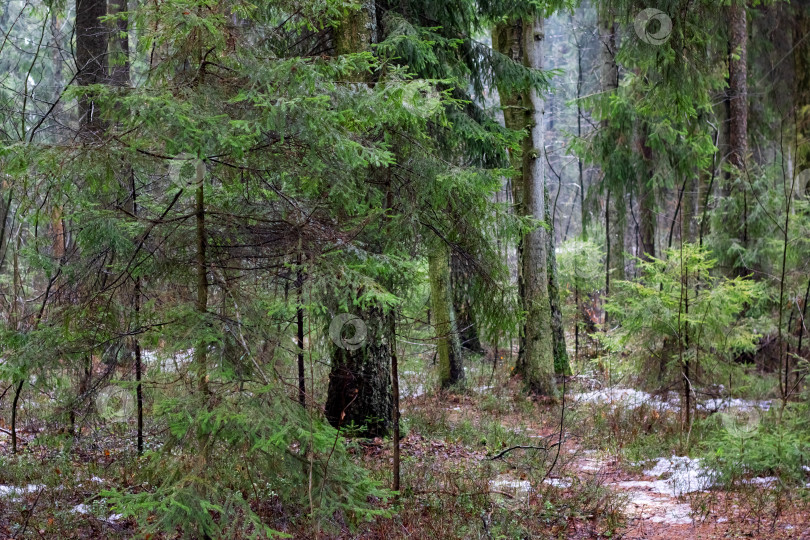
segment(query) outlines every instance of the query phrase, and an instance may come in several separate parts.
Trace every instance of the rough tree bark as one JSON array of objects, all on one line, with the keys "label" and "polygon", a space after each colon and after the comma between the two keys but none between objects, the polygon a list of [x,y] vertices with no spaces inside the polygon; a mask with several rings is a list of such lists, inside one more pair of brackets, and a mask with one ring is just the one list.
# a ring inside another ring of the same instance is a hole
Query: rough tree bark
[{"label": "rough tree bark", "polygon": [[[364,309],[356,309],[353,314],[361,321],[367,332],[358,347],[335,346],[332,356],[332,366],[330,371],[325,414],[330,423],[337,428],[344,428],[349,425],[359,428],[363,436],[384,436],[388,434],[393,416],[393,402],[390,365],[392,350],[392,343],[390,331],[394,328],[389,319],[393,314],[384,314],[381,307],[376,306]],[[355,332],[360,330],[355,326]]]},{"label": "rough tree bark", "polygon": [[548,288],[551,316],[551,322],[553,338],[554,356],[554,365],[555,373],[559,375],[571,375],[572,373],[566,345],[560,295],[555,248],[555,235],[553,215],[550,208],[550,197],[549,190],[545,189],[544,197],[545,213],[549,221],[547,253]]},{"label": "rough tree bark", "polygon": [[[393,402],[391,376],[392,332],[395,326],[387,321],[391,314],[384,314],[381,306],[353,307],[352,314],[362,321],[367,330],[367,335],[358,348],[347,349],[337,345],[333,350],[325,413],[331,424],[336,427],[344,427],[350,423],[364,427],[364,435],[379,436],[386,435],[391,427],[393,412]],[[376,4],[372,1],[365,2],[361,8],[347,15],[335,31],[334,40],[337,54],[341,55],[367,51],[376,40]]]},{"label": "rough tree bark", "polygon": [[[626,226],[624,192],[615,180],[610,178],[606,178],[602,181],[607,183],[607,192],[605,214],[606,244],[606,293],[611,294],[611,281],[624,279],[624,234]],[[600,78],[602,93],[607,95],[613,92],[618,88],[619,76],[618,67],[615,59],[616,49],[616,26],[614,14],[610,9],[600,11],[598,21],[600,39],[599,62]],[[607,120],[602,122],[602,128],[607,127]]]},{"label": "rough tree bark", "polygon": [[[531,391],[541,395],[555,396],[557,392],[554,377],[554,356],[548,272],[548,230],[542,225],[523,237],[523,268],[526,317],[525,328],[525,358],[524,377]],[[524,98],[526,134],[523,147],[523,203],[526,214],[547,224],[549,217],[545,213],[544,128],[543,124],[544,100],[533,88],[526,92]],[[532,20],[524,22],[523,35],[524,65],[533,69],[543,69],[544,20],[540,17],[536,17]]]},{"label": "rough tree bark", "polygon": [[[794,113],[796,117],[796,146],[798,150],[796,157],[796,171],[800,172],[808,168],[810,164],[810,147],[807,143],[810,138],[810,41],[807,37],[810,32],[810,1],[806,0],[793,1],[794,16],[793,39],[794,46],[793,53],[793,71],[794,75],[793,104]],[[800,195],[807,196],[808,192]]]},{"label": "rough tree bark", "polygon": [[462,382],[464,375],[461,347],[454,313],[452,300],[450,272],[450,255],[448,245],[442,240],[437,238],[433,241],[428,255],[431,304],[439,367],[439,375],[442,388],[447,388]]},{"label": "rough tree bark", "polygon": [[[75,32],[76,36],[76,65],[78,72],[75,80],[79,86],[85,86],[105,83],[108,79],[107,44],[109,33],[107,25],[99,20],[107,14],[107,4],[105,0],[76,0]],[[89,137],[98,136],[103,128],[99,114],[91,96],[83,94],[78,99],[79,120],[82,134]]]},{"label": "rough tree bark", "polygon": [[656,228],[655,201],[655,190],[651,182],[653,153],[647,142],[647,136],[648,126],[644,125],[641,129],[639,140],[639,148],[645,164],[644,173],[639,177],[637,186],[639,205],[639,234],[640,238],[639,253],[640,258],[647,260],[655,257],[655,232]]},{"label": "rough tree bark", "polygon": [[[493,49],[506,56],[516,63],[523,63],[522,40],[523,25],[518,19],[496,25],[492,35]],[[505,125],[508,129],[516,131],[523,130],[525,118],[524,114],[523,97],[519,92],[514,92],[500,85],[498,91]],[[514,212],[518,215],[525,215],[525,210],[523,204],[523,177],[522,173],[511,178],[512,197],[514,204]],[[525,290],[522,265],[523,257],[523,240],[521,239],[516,247],[518,260],[517,273],[518,294],[522,303],[525,299]],[[518,339],[519,344],[516,362],[516,372],[523,373],[525,366],[525,328],[520,328]],[[522,163],[516,154],[510,154],[512,169],[516,171],[522,171]]]},{"label": "rough tree bark", "polygon": [[451,257],[451,288],[453,299],[453,303],[461,345],[465,349],[477,353],[482,353],[483,349],[480,340],[473,310],[473,292],[472,287],[474,276],[461,257],[454,253]]},{"label": "rough tree bark", "polygon": [[[735,174],[741,178],[738,184],[742,201],[742,211],[740,215],[728,216],[727,222],[731,229],[731,237],[745,248],[748,243],[748,232],[747,225],[749,198],[746,175],[748,109],[747,60],[747,20],[745,0],[733,0],[729,9],[729,87],[728,91],[729,113],[729,162],[735,170]],[[749,272],[740,256],[731,262],[737,275],[744,275]]]}]

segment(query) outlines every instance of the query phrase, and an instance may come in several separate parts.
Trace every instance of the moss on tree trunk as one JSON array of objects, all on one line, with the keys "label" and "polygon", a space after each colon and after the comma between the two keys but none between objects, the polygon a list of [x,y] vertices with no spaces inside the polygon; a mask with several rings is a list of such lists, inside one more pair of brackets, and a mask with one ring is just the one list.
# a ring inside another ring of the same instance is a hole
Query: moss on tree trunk
[{"label": "moss on tree trunk", "polygon": [[431,291],[431,304],[434,330],[436,337],[440,382],[443,389],[457,384],[463,380],[464,376],[460,342],[457,330],[450,286],[450,255],[448,247],[445,242],[439,239],[434,239],[428,258],[429,266],[429,276]]}]

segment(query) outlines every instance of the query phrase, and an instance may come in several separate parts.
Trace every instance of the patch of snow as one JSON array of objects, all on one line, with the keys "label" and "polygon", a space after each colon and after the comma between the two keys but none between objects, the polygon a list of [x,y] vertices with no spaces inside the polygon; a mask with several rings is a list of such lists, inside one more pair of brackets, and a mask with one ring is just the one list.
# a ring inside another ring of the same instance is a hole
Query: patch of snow
[{"label": "patch of snow", "polygon": [[167,373],[175,373],[183,366],[193,361],[194,353],[192,349],[176,351],[173,355],[168,354],[162,351],[146,350],[141,350],[141,357],[144,364],[156,366],[161,371]]},{"label": "patch of snow", "polygon": [[654,467],[644,471],[645,475],[660,478],[666,474],[668,478],[650,481],[645,480],[625,481],[612,484],[623,489],[641,489],[657,494],[678,497],[688,493],[705,490],[712,486],[714,482],[714,473],[700,464],[700,460],[687,457],[674,456],[670,458],[659,458]]},{"label": "patch of snow", "polygon": [[576,403],[605,403],[613,405],[621,405],[630,408],[637,408],[645,404],[658,409],[667,410],[671,409],[676,410],[678,406],[672,403],[666,402],[646,392],[641,391],[629,388],[623,388],[615,387],[606,389],[573,394],[572,397]]},{"label": "patch of snow", "polygon": [[689,524],[692,522],[690,515],[691,511],[688,505],[673,501],[668,497],[662,496],[658,494],[646,491],[631,491],[626,509],[630,518],[646,518],[655,523],[672,524],[670,525]]},{"label": "patch of snow", "polygon": [[772,404],[772,400],[746,400],[734,398],[715,398],[697,403],[697,409],[704,411],[716,411],[733,409],[742,412],[748,412],[756,410],[768,411]]},{"label": "patch of snow", "polygon": [[778,477],[756,477],[754,478],[742,480],[742,483],[754,485],[760,485],[769,486],[779,482]]},{"label": "patch of snow", "polygon": [[728,518],[724,517],[720,517],[715,521],[718,523],[723,523],[728,522]]},{"label": "patch of snow", "polygon": [[586,459],[582,463],[579,467],[582,471],[591,472],[597,472],[602,469],[603,464],[600,460]]},{"label": "patch of snow", "polygon": [[567,479],[553,478],[546,478],[543,482],[554,487],[563,488],[568,488],[572,486],[572,481]]},{"label": "patch of snow", "polygon": [[[644,475],[659,477],[669,474],[667,479],[654,482],[656,492],[672,495],[676,497],[684,494],[707,489],[713,485],[715,474],[700,464],[700,460],[687,457],[672,456],[672,458],[659,458],[656,464],[653,468],[644,471]],[[662,481],[666,488],[662,491]]]},{"label": "patch of snow", "polygon": [[[647,405],[656,409],[678,411],[680,407],[678,396],[670,393],[665,400],[645,392],[630,388],[614,387],[605,389],[572,394],[573,400],[577,403],[603,403],[615,406],[619,405],[629,408],[636,408]],[[746,400],[735,398],[714,398],[698,402],[696,406],[699,411],[714,412],[726,410],[732,410],[741,412],[762,411],[768,411],[772,404],[772,400]]]},{"label": "patch of snow", "polygon": [[87,514],[91,512],[90,511],[89,509],[85,504],[81,503],[77,505],[72,509],[72,512],[83,514]]},{"label": "patch of snow", "polygon": [[523,495],[527,496],[530,491],[532,491],[532,487],[529,481],[517,479],[506,474],[501,474],[489,482],[490,488],[501,491],[510,492],[514,492],[518,495]]},{"label": "patch of snow", "polygon": [[481,394],[485,393],[494,388],[495,387],[490,385],[488,386],[480,386],[473,388],[474,391]]},{"label": "patch of snow", "polygon": [[408,397],[413,398],[419,397],[425,394],[425,390],[423,385],[418,384],[412,387],[408,385],[405,385],[402,393],[404,397]]},{"label": "patch of snow", "polygon": [[[86,505],[81,503],[72,508],[71,512],[87,515],[91,515],[90,508]],[[122,514],[113,514],[102,520],[111,524],[115,523],[124,517]]]},{"label": "patch of snow", "polygon": [[577,469],[587,472],[598,472],[604,467],[605,461],[597,456],[597,452],[594,450],[586,450],[582,453],[587,456],[577,461]]},{"label": "patch of snow", "polygon": [[8,497],[13,500],[18,498],[24,494],[33,493],[45,488],[45,486],[30,484],[24,487],[4,485],[0,485],[0,497]]}]

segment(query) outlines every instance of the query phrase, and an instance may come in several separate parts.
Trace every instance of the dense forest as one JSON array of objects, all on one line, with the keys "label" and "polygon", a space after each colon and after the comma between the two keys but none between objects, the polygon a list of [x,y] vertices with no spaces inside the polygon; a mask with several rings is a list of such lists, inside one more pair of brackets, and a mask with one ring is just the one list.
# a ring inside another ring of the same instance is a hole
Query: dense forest
[{"label": "dense forest", "polygon": [[810,538],[810,330],[806,321],[810,296],[810,0],[4,0],[0,9],[0,538],[471,538]]}]

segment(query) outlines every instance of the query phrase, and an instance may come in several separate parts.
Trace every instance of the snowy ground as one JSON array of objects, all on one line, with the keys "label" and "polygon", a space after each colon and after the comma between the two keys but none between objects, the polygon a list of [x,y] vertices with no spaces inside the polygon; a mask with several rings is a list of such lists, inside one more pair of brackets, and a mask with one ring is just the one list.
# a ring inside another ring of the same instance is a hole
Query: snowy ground
[{"label": "snowy ground", "polygon": [[[607,404],[631,408],[636,408],[645,405],[660,410],[679,410],[681,406],[679,396],[671,394],[665,399],[642,391],[630,388],[614,387],[605,389],[579,393],[575,393],[570,396],[575,403],[584,403]],[[704,400],[699,400],[696,406],[698,410],[710,412],[729,411],[749,412],[754,411],[767,411],[772,404],[772,400],[745,400],[733,398],[711,398]]]}]

